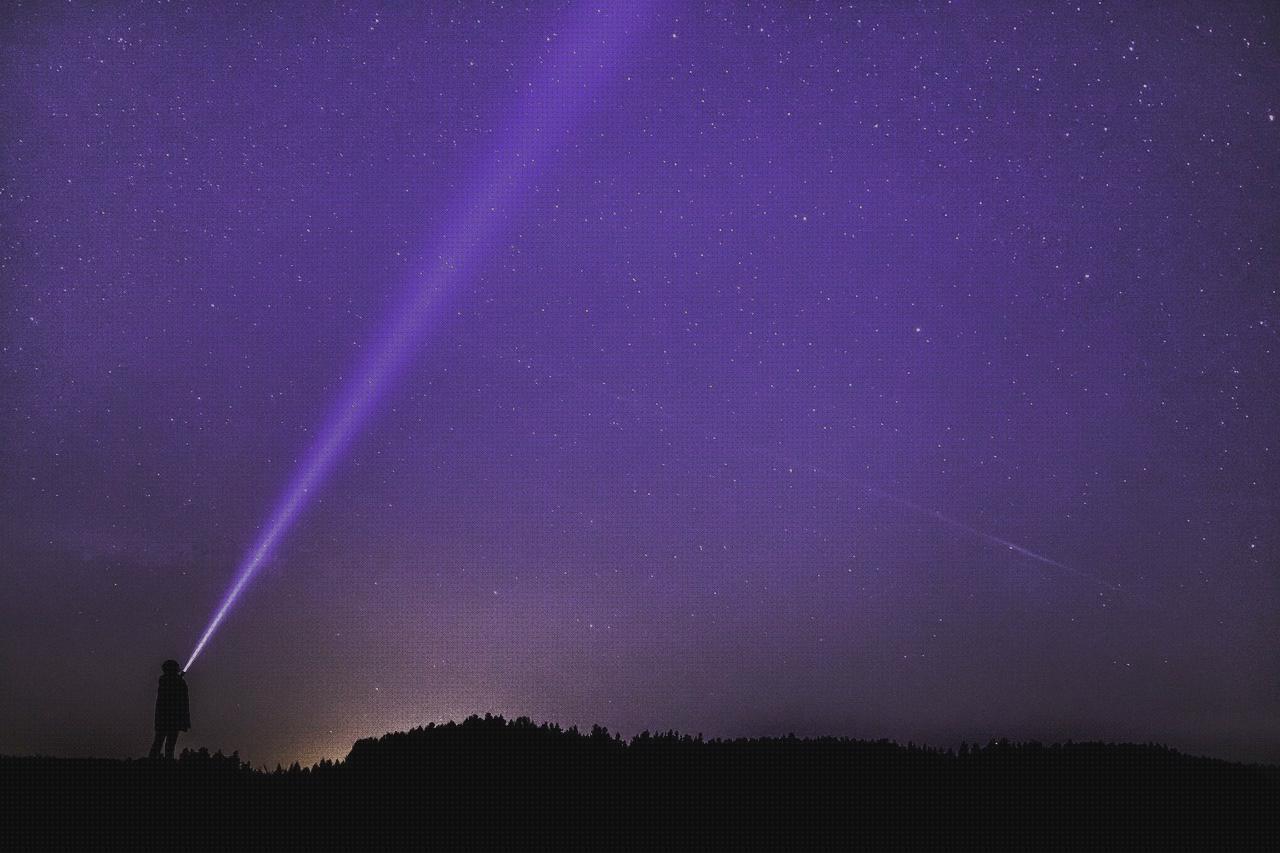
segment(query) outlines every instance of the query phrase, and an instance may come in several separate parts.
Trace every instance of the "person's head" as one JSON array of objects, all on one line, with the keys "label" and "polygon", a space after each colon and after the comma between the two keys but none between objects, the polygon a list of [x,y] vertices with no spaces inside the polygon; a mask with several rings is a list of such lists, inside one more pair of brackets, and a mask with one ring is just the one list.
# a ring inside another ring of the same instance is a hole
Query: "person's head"
[{"label": "person's head", "polygon": [[180,667],[177,661],[172,659],[164,661],[162,665],[162,672],[167,675],[177,675],[180,671]]}]

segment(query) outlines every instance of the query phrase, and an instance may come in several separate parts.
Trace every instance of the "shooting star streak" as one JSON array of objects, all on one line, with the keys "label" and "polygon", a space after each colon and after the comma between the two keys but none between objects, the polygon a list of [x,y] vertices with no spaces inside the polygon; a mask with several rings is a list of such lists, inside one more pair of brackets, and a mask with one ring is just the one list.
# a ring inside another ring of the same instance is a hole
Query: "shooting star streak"
[{"label": "shooting star streak", "polygon": [[940,512],[885,490],[827,470],[811,464],[791,462],[792,467],[804,468],[824,478],[854,483],[869,494],[932,518],[951,528],[963,531],[973,536],[999,545],[1030,559],[1065,571],[1118,593],[1122,591],[1119,586],[1102,578],[1036,552],[1001,537],[988,533]]},{"label": "shooting star streak", "polygon": [[[1122,591],[1119,586],[1097,576],[1033,551],[1001,537],[983,531],[949,516],[902,497],[873,486],[862,484],[861,487],[870,494],[897,504],[921,514],[929,516],[950,527],[999,545],[1032,560],[1061,569],[1118,593]],[[805,466],[822,476],[834,478],[837,476],[813,466]]]},{"label": "shooting star streak", "polygon": [[489,167],[465,202],[442,220],[452,226],[439,238],[433,259],[424,264],[407,299],[346,388],[258,536],[185,665],[189,670],[261,566],[267,562],[415,351],[432,321],[438,317],[448,295],[455,290],[480,252],[498,239],[512,209],[527,193],[536,167],[548,156],[590,96],[605,79],[635,26],[645,20],[645,0],[631,0],[578,9],[572,28],[557,39],[559,46],[529,88]]},{"label": "shooting star streak", "polygon": [[[913,501],[851,477],[833,472],[813,464],[786,459],[784,464],[793,469],[807,470],[825,479],[851,483],[872,495],[920,514],[928,516],[949,527],[998,545],[1034,561],[1057,568],[1117,593],[1123,592],[1120,586],[1095,575],[1041,554],[1011,541],[987,532]],[[587,383],[559,371],[545,370],[547,376],[568,382],[590,393],[602,395],[626,407],[641,417],[659,417],[670,423],[677,423],[675,417],[657,404],[647,408],[636,397],[620,395],[601,382]],[[762,447],[746,447],[752,452],[765,458],[774,454]],[[532,369],[532,363],[516,361],[524,366]]]}]

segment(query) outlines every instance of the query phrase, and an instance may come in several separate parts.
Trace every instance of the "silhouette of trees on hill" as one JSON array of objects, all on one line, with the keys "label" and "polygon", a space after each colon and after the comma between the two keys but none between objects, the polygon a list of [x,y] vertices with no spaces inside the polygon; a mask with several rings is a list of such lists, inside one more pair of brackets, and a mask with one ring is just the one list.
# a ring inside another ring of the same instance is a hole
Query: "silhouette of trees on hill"
[{"label": "silhouette of trees on hill", "polygon": [[670,731],[624,739],[597,725],[588,733],[552,724],[487,716],[359,740],[344,761],[258,771],[236,755],[185,750],[177,762],[0,757],[2,847],[150,848],[199,847],[472,847],[747,847],[848,846],[1013,849],[1090,846],[1183,849],[1280,849],[1276,813],[1280,800],[1280,768],[1188,756],[1156,744],[992,742],[953,750],[844,738],[703,739]]}]

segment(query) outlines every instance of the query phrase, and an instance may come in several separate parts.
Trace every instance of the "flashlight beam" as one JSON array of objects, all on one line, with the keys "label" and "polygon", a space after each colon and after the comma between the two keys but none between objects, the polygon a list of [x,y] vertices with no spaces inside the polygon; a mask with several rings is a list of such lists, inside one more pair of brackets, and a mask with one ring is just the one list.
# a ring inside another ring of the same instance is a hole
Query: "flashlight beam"
[{"label": "flashlight beam", "polygon": [[242,562],[233,581],[189,657],[184,669],[192,666],[262,565],[269,559],[413,354],[431,322],[481,251],[495,242],[513,207],[524,198],[536,168],[549,155],[593,92],[607,77],[635,24],[644,21],[645,0],[631,0],[580,8],[568,32],[558,40],[559,46],[531,83],[488,168],[465,201],[441,221],[453,224],[439,239],[434,252],[423,265],[408,298],[346,388],[263,528]]}]

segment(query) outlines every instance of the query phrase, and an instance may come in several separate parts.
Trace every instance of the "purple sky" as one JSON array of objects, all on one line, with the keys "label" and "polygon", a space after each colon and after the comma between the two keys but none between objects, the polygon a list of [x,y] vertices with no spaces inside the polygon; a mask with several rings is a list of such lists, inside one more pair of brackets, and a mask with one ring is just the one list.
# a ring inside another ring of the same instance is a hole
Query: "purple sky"
[{"label": "purple sky", "polygon": [[361,367],[376,359],[448,241],[470,241],[409,355],[189,674],[194,728],[181,745],[234,749],[257,764],[342,756],[354,738],[484,711],[633,731],[673,728],[712,735],[827,733],[951,743],[993,737],[1157,740],[1211,755],[1280,761],[1280,295],[1280,58],[1271,4],[985,3],[683,3],[624,4],[620,36],[598,50],[590,5],[386,4],[12,5],[2,25],[0,203],[3,368],[0,403],[0,752],[135,755],[146,749],[160,660],[186,657]]}]

